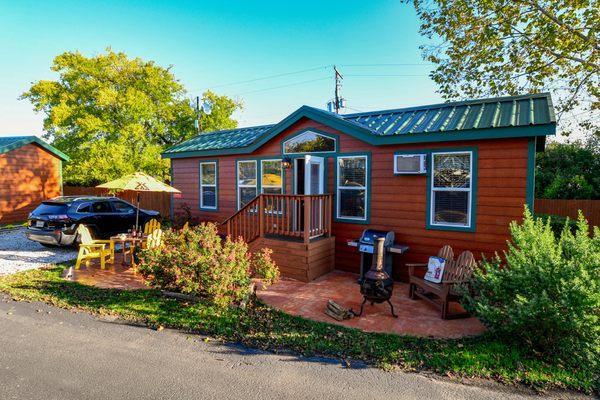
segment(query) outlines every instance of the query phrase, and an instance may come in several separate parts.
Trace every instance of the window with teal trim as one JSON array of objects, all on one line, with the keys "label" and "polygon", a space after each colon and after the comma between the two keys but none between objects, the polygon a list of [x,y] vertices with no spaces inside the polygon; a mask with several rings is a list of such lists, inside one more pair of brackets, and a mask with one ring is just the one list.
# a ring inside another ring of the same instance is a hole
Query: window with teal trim
[{"label": "window with teal trim", "polygon": [[242,208],[256,197],[258,193],[257,190],[257,160],[250,160],[248,161],[238,161],[237,165],[238,209]]},{"label": "window with teal trim", "polygon": [[473,156],[471,151],[462,151],[458,152],[432,152],[431,198],[430,224],[434,226],[444,226],[469,228],[471,224],[472,202],[472,170]]},{"label": "window with teal trim", "polygon": [[200,208],[205,209],[217,209],[217,166],[216,162],[200,162]]},{"label": "window with teal trim", "polygon": [[341,219],[366,220],[367,211],[366,210],[368,192],[367,185],[367,156],[341,156],[337,158],[337,178],[336,187],[337,209],[337,218]]}]

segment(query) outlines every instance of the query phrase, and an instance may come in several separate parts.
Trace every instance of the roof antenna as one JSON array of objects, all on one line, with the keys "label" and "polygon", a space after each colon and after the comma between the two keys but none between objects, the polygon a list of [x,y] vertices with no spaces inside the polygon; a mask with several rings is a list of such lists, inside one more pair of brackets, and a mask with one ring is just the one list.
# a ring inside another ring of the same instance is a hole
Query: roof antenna
[{"label": "roof antenna", "polygon": [[196,119],[194,120],[194,124],[198,134],[200,134],[202,129],[201,122],[201,114],[210,115],[212,111],[213,107],[212,102],[208,99],[203,100],[202,105],[200,102],[200,96],[195,96],[197,97],[190,102],[190,106],[195,110],[196,114]]},{"label": "roof antenna", "polygon": [[335,85],[335,98],[327,103],[328,111],[338,114],[340,113],[340,109],[345,108],[346,99],[341,97],[341,88],[342,84],[341,81],[343,78],[342,74],[338,71],[336,65],[333,66],[334,71]]}]

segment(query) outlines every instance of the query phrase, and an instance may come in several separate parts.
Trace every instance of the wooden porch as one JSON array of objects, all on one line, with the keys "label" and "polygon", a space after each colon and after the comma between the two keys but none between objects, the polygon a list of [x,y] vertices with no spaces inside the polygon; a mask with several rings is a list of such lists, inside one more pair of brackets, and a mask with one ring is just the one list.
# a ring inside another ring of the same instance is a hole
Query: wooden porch
[{"label": "wooden porch", "polygon": [[333,270],[335,261],[335,239],[332,235],[332,194],[310,195],[260,194],[221,224],[226,235],[233,237],[242,237],[249,245],[252,252],[264,247],[273,249],[273,258],[279,267],[282,275],[306,282],[310,281]]}]

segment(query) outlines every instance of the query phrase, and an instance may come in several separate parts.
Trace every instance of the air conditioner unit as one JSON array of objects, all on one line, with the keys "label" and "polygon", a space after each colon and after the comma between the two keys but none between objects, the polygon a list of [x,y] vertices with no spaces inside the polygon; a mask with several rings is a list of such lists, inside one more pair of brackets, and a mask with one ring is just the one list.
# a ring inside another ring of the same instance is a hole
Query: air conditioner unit
[{"label": "air conditioner unit", "polygon": [[395,154],[394,157],[394,174],[421,174],[426,173],[426,154]]}]

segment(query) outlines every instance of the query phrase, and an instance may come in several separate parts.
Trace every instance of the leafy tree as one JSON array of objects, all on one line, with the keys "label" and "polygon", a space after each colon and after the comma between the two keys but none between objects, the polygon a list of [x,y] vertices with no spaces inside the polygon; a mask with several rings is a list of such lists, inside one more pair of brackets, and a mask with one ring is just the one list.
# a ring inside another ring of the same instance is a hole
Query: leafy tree
[{"label": "leafy tree", "polygon": [[536,154],[536,197],[541,198],[568,199],[600,199],[600,162],[600,151],[592,139],[586,146],[579,142],[562,144],[558,143],[550,143],[545,152]]},{"label": "leafy tree", "polygon": [[431,75],[445,98],[477,97],[486,95],[519,94],[523,92],[550,90],[558,100],[556,104],[559,117],[568,112],[577,110],[570,118],[576,118],[582,127],[599,135],[598,109],[600,111],[600,4],[598,0],[403,0],[413,4],[422,22],[419,31],[433,42],[422,47],[425,58],[438,65]]},{"label": "leafy tree", "polygon": [[[22,96],[33,103],[35,111],[45,113],[44,126],[46,138],[72,158],[65,167],[64,174],[66,184],[93,185],[136,171],[142,171],[163,179],[168,173],[168,161],[160,158],[161,151],[196,134],[194,126],[195,112],[189,105],[185,89],[168,68],[164,68],[150,61],[129,57],[121,52],[117,53],[108,48],[105,53],[89,58],[77,52],[65,52],[54,59],[51,69],[58,74],[58,79],[36,81]],[[202,127],[206,130],[235,127],[238,123],[230,117],[242,104],[208,91],[202,97],[213,102],[214,113],[202,116]]]}]

